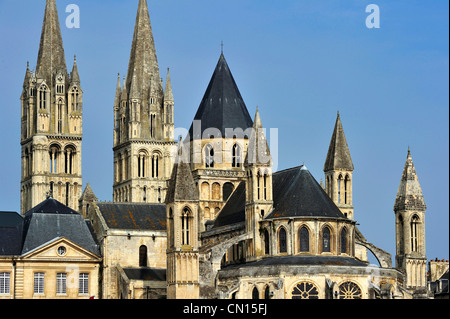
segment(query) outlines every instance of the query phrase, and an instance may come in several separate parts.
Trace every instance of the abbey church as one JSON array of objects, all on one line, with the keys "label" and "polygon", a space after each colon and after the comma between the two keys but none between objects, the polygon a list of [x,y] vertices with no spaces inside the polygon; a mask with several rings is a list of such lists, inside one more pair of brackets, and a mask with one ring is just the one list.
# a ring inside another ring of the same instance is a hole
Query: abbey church
[{"label": "abbey church", "polygon": [[[21,97],[21,213],[0,212],[0,299],[302,299],[417,299],[434,298],[428,283],[425,238],[425,220],[426,206],[410,150],[405,148],[406,159],[394,205],[396,242],[394,265],[390,253],[370,243],[358,229],[358,212],[353,205],[353,163],[344,132],[342,113],[337,115],[327,154],[323,154],[324,162],[324,183],[317,181],[305,165],[274,172],[272,155],[265,133],[263,112],[249,113],[223,52],[219,57],[187,135],[178,140],[174,138],[174,114],[176,110],[169,69],[161,78],[147,1],[139,0],[127,74],[118,76],[116,90],[111,92],[113,159],[112,201],[101,201],[88,183],[82,181],[83,97],[84,88],[75,57],[68,71],[55,0],[47,0],[35,70],[27,64]],[[368,253],[374,254],[381,266],[375,267],[368,262]],[[448,262],[442,267],[436,266],[438,278],[448,272]],[[98,161],[108,161],[111,156],[99,156]]]}]

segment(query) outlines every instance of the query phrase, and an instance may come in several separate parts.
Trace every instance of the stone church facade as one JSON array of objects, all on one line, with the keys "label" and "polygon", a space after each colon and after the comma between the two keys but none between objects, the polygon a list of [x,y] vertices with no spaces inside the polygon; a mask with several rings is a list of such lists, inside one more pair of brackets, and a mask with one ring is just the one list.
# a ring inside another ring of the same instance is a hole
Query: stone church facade
[{"label": "stone church facade", "polygon": [[[188,134],[181,140],[174,142],[174,101],[169,71],[164,85],[160,75],[147,1],[139,0],[127,76],[118,78],[113,106],[114,118],[113,151],[114,157],[113,202],[99,201],[88,183],[82,193],[81,184],[82,91],[75,58],[71,74],[67,72],[55,1],[47,0],[36,72],[27,67],[22,96],[22,157],[21,212],[24,217],[43,214],[35,208],[44,203],[53,203],[45,220],[59,219],[59,210],[74,218],[84,220],[83,231],[88,239],[81,240],[67,227],[58,231],[59,237],[48,238],[48,245],[69,245],[89,260],[89,282],[96,281],[87,295],[107,299],[217,299],[404,299],[430,297],[427,288],[425,236],[425,203],[409,149],[394,208],[397,246],[394,266],[390,254],[370,243],[358,229],[353,201],[353,164],[339,113],[337,117],[324,166],[325,185],[317,182],[304,164],[281,171],[273,171],[273,161],[259,110],[251,117],[222,51]],[[28,255],[16,247],[21,245],[10,240],[0,247],[0,280],[6,277],[15,258]],[[14,233],[17,239],[23,238],[23,221],[6,219],[0,225],[0,234]],[[367,260],[368,249],[379,259],[380,267],[372,267]],[[31,275],[23,280],[23,286],[33,286]]]}]

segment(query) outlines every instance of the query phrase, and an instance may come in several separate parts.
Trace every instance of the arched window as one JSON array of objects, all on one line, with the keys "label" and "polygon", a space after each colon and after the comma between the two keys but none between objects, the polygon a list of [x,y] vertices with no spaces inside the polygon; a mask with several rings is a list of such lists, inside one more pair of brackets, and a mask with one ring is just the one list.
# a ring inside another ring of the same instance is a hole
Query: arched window
[{"label": "arched window", "polygon": [[190,211],[186,206],[183,211],[181,216],[182,232],[182,245],[190,245],[190,218],[191,216]]},{"label": "arched window", "polygon": [[142,177],[140,178],[146,177],[146,161],[147,155],[144,151],[140,151],[138,155],[138,177]]},{"label": "arched window", "polygon": [[356,284],[350,281],[347,281],[339,285],[339,299],[362,299],[362,295],[360,287]]},{"label": "arched window", "polygon": [[232,167],[236,168],[241,166],[241,150],[239,145],[238,144],[234,144],[232,148]]},{"label": "arched window", "polygon": [[268,285],[265,287],[264,294],[264,299],[270,299],[270,287]]},{"label": "arched window", "polygon": [[338,199],[338,203],[341,203],[341,193],[342,179],[342,175],[339,175],[338,180],[338,185],[337,189],[338,193],[337,192]]},{"label": "arched window", "polygon": [[77,87],[74,87],[71,92],[71,104],[72,112],[77,111],[79,111],[79,92]]},{"label": "arched window", "polygon": [[414,215],[411,220],[410,226],[411,238],[411,251],[415,252],[418,251],[418,229],[419,219],[417,215]]},{"label": "arched window", "polygon": [[293,289],[291,293],[292,295],[292,299],[318,299],[319,297],[318,289],[315,284],[314,284],[310,282],[299,282]]},{"label": "arched window", "polygon": [[152,157],[152,177],[154,178],[158,178],[159,176],[160,159],[160,155],[158,153],[154,153]]},{"label": "arched window", "polygon": [[263,197],[265,201],[267,198],[267,180],[268,178],[267,173],[264,173],[263,179],[263,183],[264,197]]},{"label": "arched window", "polygon": [[322,252],[331,252],[331,233],[329,228],[327,227],[326,226],[323,230],[322,235]]},{"label": "arched window", "polygon": [[72,147],[68,147],[64,150],[64,154],[65,164],[64,163],[65,173],[67,174],[73,174],[73,162],[75,154],[75,149]]},{"label": "arched window", "polygon": [[341,245],[341,253],[347,253],[347,229],[344,227],[341,231],[340,239]]},{"label": "arched window", "polygon": [[257,288],[258,287],[254,287],[252,291],[252,299],[259,299],[259,292]]},{"label": "arched window", "polygon": [[147,267],[147,247],[145,245],[141,245],[139,248],[139,266],[142,267]]},{"label": "arched window", "polygon": [[62,99],[59,99],[58,101],[57,110],[58,114],[57,119],[58,117],[57,124],[57,131],[58,133],[62,133],[63,127],[63,103]]},{"label": "arched window", "polygon": [[60,149],[57,145],[53,145],[50,147],[49,154],[49,172],[52,173],[57,173],[58,171],[58,161],[60,150]]},{"label": "arched window", "polygon": [[287,251],[287,240],[286,231],[282,226],[279,231],[278,237],[279,245],[279,253],[286,253]]},{"label": "arched window", "polygon": [[257,178],[257,198],[259,201],[261,192],[260,179],[261,175],[260,174],[259,170],[258,170],[256,178]]},{"label": "arched window", "polygon": [[146,202],[147,200],[147,187],[145,186],[143,187],[142,196],[143,202]]},{"label": "arched window", "polygon": [[42,109],[47,109],[48,96],[47,89],[45,85],[44,85],[40,87],[39,92],[39,108]]},{"label": "arched window", "polygon": [[399,215],[398,218],[398,230],[397,230],[399,237],[399,253],[401,256],[404,252],[405,241],[404,240],[404,226],[403,219],[402,215]]},{"label": "arched window", "polygon": [[206,168],[213,168],[214,166],[214,151],[213,147],[209,144],[205,147],[205,162]]},{"label": "arched window", "polygon": [[349,177],[347,174],[344,181],[344,203],[347,204],[349,203],[349,195],[348,197],[349,191]]},{"label": "arched window", "polygon": [[303,226],[300,228],[299,235],[300,243],[299,248],[300,246],[300,252],[309,252],[309,232],[307,228],[308,227]]},{"label": "arched window", "polygon": [[266,228],[264,231],[264,253],[267,255],[271,254],[270,253],[270,239],[269,234]]}]

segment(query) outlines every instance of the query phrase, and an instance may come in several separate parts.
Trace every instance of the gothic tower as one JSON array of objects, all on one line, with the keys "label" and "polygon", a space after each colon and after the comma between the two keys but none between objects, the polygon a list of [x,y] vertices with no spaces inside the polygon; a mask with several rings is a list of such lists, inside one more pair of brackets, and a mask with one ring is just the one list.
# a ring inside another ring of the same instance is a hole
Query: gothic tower
[{"label": "gothic tower", "polygon": [[22,214],[44,200],[49,192],[57,200],[74,209],[78,209],[78,202],[82,189],[82,177],[81,164],[83,92],[81,88],[76,59],[74,61],[72,72],[69,74],[67,70],[61,33],[55,0],[47,0],[36,67],[36,71],[31,71],[27,65],[21,100],[21,164],[21,210]]},{"label": "gothic tower", "polygon": [[252,235],[247,245],[247,260],[254,260],[263,255],[263,245],[262,238],[259,233],[259,222],[263,219],[265,215],[269,214],[273,205],[272,176],[272,159],[267,141],[264,132],[258,108],[254,120],[253,129],[250,136],[247,153],[244,165],[246,172],[246,203],[245,207],[246,227],[246,231]]},{"label": "gothic tower", "polygon": [[207,222],[215,219],[229,197],[241,181],[245,180],[244,160],[246,155],[249,138],[253,123],[224,56],[222,52],[205,93],[190,128],[188,137],[184,140],[184,145],[190,152],[191,167],[194,179],[200,195],[200,207],[199,226],[201,231],[205,231]]},{"label": "gothic tower", "polygon": [[167,299],[199,299],[199,234],[198,221],[199,211],[198,192],[191,171],[188,153],[184,152],[180,148],[180,152],[173,169],[166,200],[167,220],[167,229],[168,233],[167,242]]},{"label": "gothic tower", "polygon": [[411,155],[409,147],[406,162],[403,171],[394,206],[396,225],[396,268],[402,270],[405,275],[405,287],[412,290],[417,297],[425,293],[427,284],[426,273],[426,264],[427,262],[425,244],[425,216],[426,206],[421,188]]},{"label": "gothic tower", "polygon": [[350,219],[354,219],[352,197],[352,174],[354,169],[350,153],[345,136],[340,117],[339,112],[338,112],[336,121],[324,167],[325,177],[325,191],[345,216]]},{"label": "gothic tower", "polygon": [[163,202],[166,195],[168,181],[170,177],[173,164],[172,153],[176,144],[173,140],[174,128],[173,110],[174,102],[169,72],[167,72],[165,91],[160,74],[147,4],[147,0],[139,0],[127,76],[121,85],[119,76],[117,83],[114,105],[114,168],[113,201],[118,202],[137,202],[159,203]]}]

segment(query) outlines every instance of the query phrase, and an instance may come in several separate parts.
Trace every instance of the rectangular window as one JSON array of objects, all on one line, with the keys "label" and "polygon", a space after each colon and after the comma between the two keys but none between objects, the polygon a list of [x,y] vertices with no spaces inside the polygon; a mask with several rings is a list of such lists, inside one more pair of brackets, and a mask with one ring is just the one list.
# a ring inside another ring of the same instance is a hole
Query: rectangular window
[{"label": "rectangular window", "polygon": [[35,273],[34,276],[34,294],[44,294],[44,273]]},{"label": "rectangular window", "polygon": [[57,286],[56,293],[59,294],[66,294],[67,292],[66,287],[67,289],[67,284],[66,286],[67,280],[67,274],[65,273],[58,273],[57,276]]},{"label": "rectangular window", "polygon": [[2,272],[4,273],[0,273],[0,294],[9,294],[10,292],[10,273]]},{"label": "rectangular window", "polygon": [[87,273],[80,273],[79,276],[79,294],[89,294],[89,274]]}]

